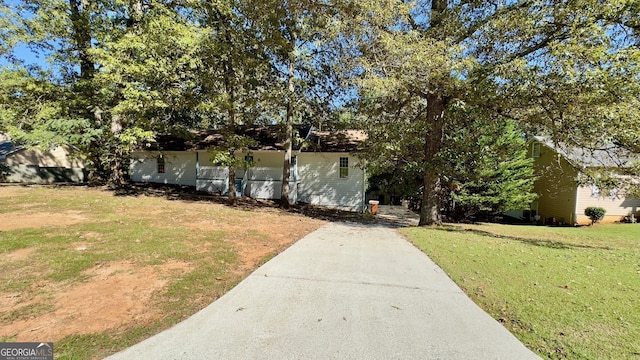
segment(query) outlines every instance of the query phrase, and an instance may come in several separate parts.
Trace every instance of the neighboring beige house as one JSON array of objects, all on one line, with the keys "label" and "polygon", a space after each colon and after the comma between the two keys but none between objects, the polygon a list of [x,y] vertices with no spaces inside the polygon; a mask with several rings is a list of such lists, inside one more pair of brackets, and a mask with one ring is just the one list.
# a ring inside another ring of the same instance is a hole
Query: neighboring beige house
[{"label": "neighboring beige house", "polygon": [[86,180],[84,163],[81,159],[72,156],[73,151],[71,147],[67,146],[55,146],[47,150],[43,150],[36,148],[26,148],[12,143],[8,138],[4,137],[4,139],[0,139],[0,182],[25,183],[37,183],[41,184],[67,182],[83,182]]},{"label": "neighboring beige house", "polygon": [[[332,132],[318,132],[308,127],[298,129],[300,136],[306,140],[294,145],[290,180],[290,202],[299,202],[352,211],[365,211],[365,170],[359,166],[360,160],[353,154],[363,137],[361,132],[352,131]],[[214,163],[212,150],[224,144],[225,138],[216,131],[191,132],[191,139],[184,140],[168,135],[157,137],[157,142],[144,151],[136,151],[131,154],[130,177],[132,181],[194,186],[197,190],[222,194],[228,194],[228,168]],[[236,194],[258,199],[279,199],[281,194],[284,155],[283,144],[273,126],[243,128],[241,134],[258,142],[248,150],[236,153],[236,157],[252,161],[254,166],[236,169]]]},{"label": "neighboring beige house", "polygon": [[584,213],[585,207],[596,206],[606,209],[606,216],[601,222],[617,222],[632,214],[636,216],[640,213],[640,199],[630,198],[620,191],[601,192],[595,185],[579,185],[577,180],[580,175],[580,169],[592,167],[612,169],[631,165],[636,159],[631,158],[623,159],[603,150],[589,150],[567,147],[555,144],[545,137],[533,137],[528,144],[531,154],[534,159],[535,174],[539,177],[534,186],[534,191],[540,196],[531,206],[530,216],[539,215],[544,224],[590,224],[590,220]]}]

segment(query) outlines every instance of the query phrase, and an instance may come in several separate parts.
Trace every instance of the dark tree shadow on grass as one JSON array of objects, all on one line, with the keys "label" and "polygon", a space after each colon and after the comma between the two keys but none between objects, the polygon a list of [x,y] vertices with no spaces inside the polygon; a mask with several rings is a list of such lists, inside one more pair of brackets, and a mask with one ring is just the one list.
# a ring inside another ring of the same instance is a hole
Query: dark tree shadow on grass
[{"label": "dark tree shadow on grass", "polygon": [[571,244],[559,241],[548,240],[505,235],[493,233],[489,231],[474,229],[465,229],[454,227],[441,227],[437,230],[452,232],[466,233],[470,232],[476,234],[496,238],[505,239],[517,241],[525,244],[556,249],[588,249],[611,250],[615,250],[614,248],[606,246],[597,246],[582,244]]},{"label": "dark tree shadow on grass", "polygon": [[146,183],[132,183],[120,188],[113,190],[115,196],[131,197],[146,196],[163,198],[169,200],[176,200],[192,202],[214,203],[245,211],[255,211],[263,209],[270,209],[284,213],[300,214],[307,217],[332,222],[354,222],[362,224],[377,223],[370,215],[354,212],[333,209],[307,204],[297,204],[293,205],[288,209],[280,209],[278,201],[261,199],[255,199],[244,196],[238,197],[236,205],[228,205],[228,197],[221,194],[214,194],[195,190],[195,187],[189,186],[168,184]]},{"label": "dark tree shadow on grass", "polygon": [[311,218],[331,222],[354,223],[363,225],[399,228],[408,226],[400,220],[396,221],[376,217],[368,213],[364,213],[334,209],[308,204],[292,204],[289,209],[281,209],[277,200],[255,199],[244,196],[237,197],[237,205],[229,205],[227,196],[220,194],[198,191],[192,186],[169,184],[147,183],[130,183],[115,189],[102,186],[92,186],[85,184],[68,183],[51,185],[41,184],[22,184],[26,187],[46,187],[50,188],[65,187],[91,187],[110,192],[119,197],[139,197],[144,196],[161,198],[173,201],[181,201],[197,203],[216,203],[227,207],[244,211],[258,211],[267,209],[285,214],[298,214]]}]

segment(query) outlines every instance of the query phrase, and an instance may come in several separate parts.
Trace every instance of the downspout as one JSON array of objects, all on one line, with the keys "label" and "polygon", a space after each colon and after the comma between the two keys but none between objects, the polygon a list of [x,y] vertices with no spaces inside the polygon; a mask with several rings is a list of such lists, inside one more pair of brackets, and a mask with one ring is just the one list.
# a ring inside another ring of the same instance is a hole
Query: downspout
[{"label": "downspout", "polygon": [[199,176],[199,153],[196,149],[196,166],[195,173],[196,187],[197,189],[197,183]]},{"label": "downspout", "polygon": [[577,224],[577,216],[579,197],[579,186],[576,186],[575,195],[575,199],[573,212],[571,215],[571,225],[574,226]]},{"label": "downspout", "polygon": [[361,212],[363,213],[365,212],[367,208],[366,199],[366,190],[367,186],[366,181],[366,159],[362,161],[364,161],[363,170],[363,188],[362,197]]},{"label": "downspout", "polygon": [[244,172],[243,177],[243,179],[241,183],[241,196],[244,196],[245,194],[247,184],[248,180],[249,168],[247,167]]},{"label": "downspout", "polygon": [[291,194],[289,195],[292,195],[290,199],[296,199],[294,200],[292,205],[298,203],[298,177],[299,179],[298,171],[299,151],[294,155],[293,154],[292,159],[295,159],[295,164],[291,164],[293,165],[292,172],[293,178],[293,182],[294,186],[292,188]]}]

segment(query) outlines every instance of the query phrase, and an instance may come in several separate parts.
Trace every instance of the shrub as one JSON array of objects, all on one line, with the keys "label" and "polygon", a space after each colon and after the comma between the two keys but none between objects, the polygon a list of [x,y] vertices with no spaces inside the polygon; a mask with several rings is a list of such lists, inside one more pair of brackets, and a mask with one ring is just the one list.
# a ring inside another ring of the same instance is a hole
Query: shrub
[{"label": "shrub", "polygon": [[587,207],[585,210],[585,215],[589,217],[591,220],[593,225],[596,222],[603,219],[606,212],[605,208],[599,207]]}]

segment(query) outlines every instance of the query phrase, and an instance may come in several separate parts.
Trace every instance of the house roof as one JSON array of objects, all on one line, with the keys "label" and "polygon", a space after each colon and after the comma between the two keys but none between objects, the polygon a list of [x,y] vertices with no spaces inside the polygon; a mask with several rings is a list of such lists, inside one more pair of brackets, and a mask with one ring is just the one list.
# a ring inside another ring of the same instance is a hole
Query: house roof
[{"label": "house roof", "polygon": [[367,139],[365,131],[355,130],[347,130],[331,132],[327,131],[316,131],[311,129],[308,138],[310,144],[308,148],[304,148],[300,151],[317,152],[355,152],[359,150],[361,145]]},{"label": "house roof", "polygon": [[[362,131],[348,130],[331,132],[327,131],[317,131],[309,126],[296,126],[294,130],[294,139],[293,149],[305,152],[355,152],[366,137]],[[146,144],[144,149],[167,151],[191,151],[225,147],[231,136],[223,134],[220,130],[201,130],[199,131],[190,131],[185,134],[162,134],[156,135],[155,142]],[[237,126],[234,134],[254,140],[248,146],[249,150],[282,151],[285,147],[282,127],[278,125],[271,126]]]},{"label": "house roof", "polygon": [[638,162],[640,158],[627,150],[614,144],[610,144],[594,148],[583,148],[560,143],[553,142],[550,137],[538,136],[534,136],[533,139],[552,149],[561,155],[570,162],[579,167],[629,167]]}]

